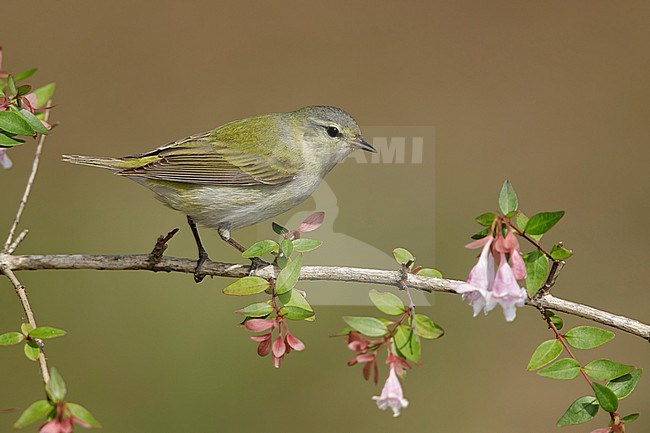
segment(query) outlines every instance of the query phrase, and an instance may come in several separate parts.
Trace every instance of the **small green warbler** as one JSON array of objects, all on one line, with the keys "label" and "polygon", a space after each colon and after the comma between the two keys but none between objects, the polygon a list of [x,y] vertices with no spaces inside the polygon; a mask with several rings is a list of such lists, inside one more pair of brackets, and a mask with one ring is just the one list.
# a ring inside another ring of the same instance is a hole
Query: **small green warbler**
[{"label": "small green warbler", "polygon": [[243,252],[245,248],[229,236],[231,230],[252,225],[271,218],[296,206],[310,196],[316,189],[325,175],[355,149],[377,152],[361,135],[359,126],[351,116],[339,108],[328,106],[308,106],[292,112],[265,114],[231,122],[210,131],[178,140],[146,153],[119,158],[64,155],[63,160],[72,163],[110,169],[119,175],[128,177],[153,191],[158,199],[168,206],[185,214],[197,244],[199,256],[194,276],[197,283],[202,280],[201,266],[209,258],[202,245],[196,225],[217,229],[222,239]]}]

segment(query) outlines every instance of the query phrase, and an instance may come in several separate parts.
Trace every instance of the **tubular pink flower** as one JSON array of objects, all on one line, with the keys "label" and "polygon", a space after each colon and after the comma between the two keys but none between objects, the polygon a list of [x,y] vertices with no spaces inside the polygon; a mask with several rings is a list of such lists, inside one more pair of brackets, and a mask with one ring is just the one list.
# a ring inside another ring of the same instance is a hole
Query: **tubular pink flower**
[{"label": "tubular pink flower", "polygon": [[477,263],[472,269],[466,282],[460,285],[455,289],[457,293],[462,294],[462,299],[469,302],[473,309],[473,314],[475,318],[481,310],[485,310],[485,314],[492,308],[488,308],[490,304],[489,299],[491,295],[490,291],[494,280],[494,259],[491,253],[490,248],[494,238],[490,235],[482,239],[483,249]]},{"label": "tubular pink flower", "polygon": [[393,412],[393,416],[396,417],[400,415],[400,411],[408,406],[409,402],[404,397],[402,388],[393,366],[391,364],[389,375],[382,390],[381,395],[372,397],[376,402],[379,409],[384,410],[390,407]]},{"label": "tubular pink flower", "polygon": [[500,262],[492,288],[491,295],[486,307],[488,312],[498,304],[502,307],[506,321],[513,321],[516,317],[516,307],[520,307],[524,305],[527,298],[526,291],[518,285],[514,272],[508,263],[505,258],[505,253],[500,252]]}]

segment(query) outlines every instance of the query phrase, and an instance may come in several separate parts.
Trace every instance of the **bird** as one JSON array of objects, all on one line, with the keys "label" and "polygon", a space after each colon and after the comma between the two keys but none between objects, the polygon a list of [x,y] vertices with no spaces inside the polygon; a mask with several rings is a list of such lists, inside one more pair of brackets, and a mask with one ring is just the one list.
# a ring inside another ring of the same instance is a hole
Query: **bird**
[{"label": "bird", "polygon": [[[223,240],[241,252],[247,249],[232,238],[231,232],[272,218],[293,208],[309,197],[317,188],[326,174],[353,151],[358,149],[375,153],[376,149],[363,138],[359,125],[351,115],[336,106],[305,106],[292,112],[264,114],[230,122],[206,132],[189,136],[161,146],[149,152],[122,157],[98,157],[75,155],[63,155],[61,159],[70,163],[108,169],[118,175],[129,178],[151,190],[163,204],[186,215],[187,219],[198,249],[198,258],[193,279],[198,283],[206,276],[200,269],[209,257],[202,244],[197,226],[215,229]],[[254,258],[251,267],[265,262]]]}]

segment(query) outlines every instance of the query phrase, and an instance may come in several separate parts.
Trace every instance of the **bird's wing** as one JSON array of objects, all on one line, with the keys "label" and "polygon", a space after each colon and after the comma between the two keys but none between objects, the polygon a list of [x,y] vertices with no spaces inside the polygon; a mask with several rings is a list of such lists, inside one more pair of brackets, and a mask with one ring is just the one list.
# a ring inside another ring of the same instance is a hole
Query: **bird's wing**
[{"label": "bird's wing", "polygon": [[300,159],[285,150],[278,153],[277,143],[270,145],[261,141],[254,127],[251,131],[250,125],[243,127],[246,133],[242,134],[241,123],[237,131],[229,124],[214,131],[185,138],[161,147],[151,152],[131,157],[140,160],[143,164],[137,167],[120,171],[120,175],[146,178],[166,181],[207,185],[241,186],[266,184],[271,185],[281,184],[291,180],[298,174],[301,168]]}]

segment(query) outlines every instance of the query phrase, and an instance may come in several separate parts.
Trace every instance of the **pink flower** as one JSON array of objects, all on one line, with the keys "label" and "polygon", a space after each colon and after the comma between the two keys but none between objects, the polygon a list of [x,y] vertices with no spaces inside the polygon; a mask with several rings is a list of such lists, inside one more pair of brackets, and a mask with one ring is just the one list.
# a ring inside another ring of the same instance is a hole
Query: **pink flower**
[{"label": "pink flower", "polygon": [[6,149],[2,148],[0,148],[0,166],[5,169],[8,169],[12,167],[12,162],[8,156],[6,154]]},{"label": "pink flower", "polygon": [[455,288],[456,292],[462,294],[463,301],[468,301],[473,308],[473,314],[475,318],[482,309],[486,313],[492,308],[487,308],[489,303],[490,294],[490,290],[494,280],[494,260],[490,248],[494,239],[491,234],[477,241],[468,244],[467,247],[472,248],[476,248],[483,246],[478,262],[472,269],[466,282]]},{"label": "pink flower", "polygon": [[523,307],[527,298],[526,290],[520,287],[512,269],[506,260],[505,253],[500,251],[500,262],[493,285],[491,289],[491,295],[488,300],[486,307],[488,312],[498,304],[502,307],[506,321],[513,321],[516,316],[516,307]]},{"label": "pink flower", "polygon": [[401,409],[406,408],[409,403],[404,397],[402,388],[393,366],[391,364],[389,375],[385,383],[380,396],[374,396],[372,397],[376,402],[379,409],[384,410],[390,407],[393,412],[393,416],[396,417],[400,415]]}]

